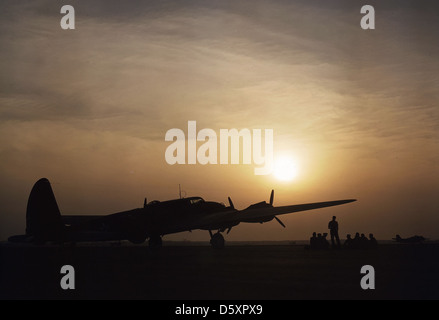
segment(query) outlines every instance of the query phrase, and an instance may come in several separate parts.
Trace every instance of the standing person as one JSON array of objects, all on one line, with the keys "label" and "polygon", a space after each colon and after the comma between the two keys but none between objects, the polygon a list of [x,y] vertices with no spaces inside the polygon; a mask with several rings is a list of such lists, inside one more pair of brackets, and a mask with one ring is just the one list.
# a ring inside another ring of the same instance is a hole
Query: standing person
[{"label": "standing person", "polygon": [[338,233],[338,223],[336,220],[336,216],[333,216],[332,220],[330,221],[328,225],[328,229],[330,230],[330,233],[332,245],[333,249],[335,247],[335,243],[334,238],[336,239],[338,249],[340,246],[340,241]]}]

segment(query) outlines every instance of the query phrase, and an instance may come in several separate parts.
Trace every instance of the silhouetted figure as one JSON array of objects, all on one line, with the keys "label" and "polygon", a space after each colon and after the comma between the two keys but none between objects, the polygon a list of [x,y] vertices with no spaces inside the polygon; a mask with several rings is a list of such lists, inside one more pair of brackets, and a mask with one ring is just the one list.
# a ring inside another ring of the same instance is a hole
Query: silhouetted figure
[{"label": "silhouetted figure", "polygon": [[347,238],[344,243],[343,246],[346,249],[350,249],[352,248],[353,240],[351,237],[351,234],[347,234]]},{"label": "silhouetted figure", "polygon": [[312,237],[310,239],[310,248],[312,249],[316,249],[318,245],[317,246],[318,239],[316,233],[317,232],[313,232]]},{"label": "silhouetted figure", "polygon": [[369,248],[374,249],[378,247],[378,243],[376,239],[374,237],[372,233],[369,234],[369,239],[368,246]]},{"label": "silhouetted figure", "polygon": [[358,249],[360,246],[360,234],[357,232],[355,235],[355,236],[352,241],[352,246],[350,246],[354,249]]},{"label": "silhouetted figure", "polygon": [[327,233],[323,233],[322,240],[322,249],[326,250],[329,249],[329,242],[326,238],[328,234]]},{"label": "silhouetted figure", "polygon": [[369,241],[363,232],[360,237],[359,246],[359,248],[363,249],[367,249],[368,247],[368,243]]},{"label": "silhouetted figure", "polygon": [[317,249],[321,249],[322,247],[322,235],[323,234],[319,233],[317,235],[316,247]]},{"label": "silhouetted figure", "polygon": [[340,241],[338,233],[338,223],[336,220],[336,216],[333,216],[332,220],[330,221],[328,225],[328,229],[330,229],[330,233],[332,245],[333,249],[335,247],[335,243],[334,239],[336,239],[337,243],[337,247],[340,247]]}]

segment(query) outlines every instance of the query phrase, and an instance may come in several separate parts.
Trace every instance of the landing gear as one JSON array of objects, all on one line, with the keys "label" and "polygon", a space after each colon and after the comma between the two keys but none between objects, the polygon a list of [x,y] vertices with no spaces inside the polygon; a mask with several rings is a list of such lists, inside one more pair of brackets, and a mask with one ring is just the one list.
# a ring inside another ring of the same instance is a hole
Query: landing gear
[{"label": "landing gear", "polygon": [[224,248],[225,244],[225,240],[221,233],[219,231],[216,233],[212,235],[211,231],[209,231],[211,235],[211,238],[210,243],[214,249],[220,249]]},{"label": "landing gear", "polygon": [[161,236],[157,235],[159,236],[151,236],[149,239],[149,246],[154,248],[158,247],[162,247],[162,240]]}]

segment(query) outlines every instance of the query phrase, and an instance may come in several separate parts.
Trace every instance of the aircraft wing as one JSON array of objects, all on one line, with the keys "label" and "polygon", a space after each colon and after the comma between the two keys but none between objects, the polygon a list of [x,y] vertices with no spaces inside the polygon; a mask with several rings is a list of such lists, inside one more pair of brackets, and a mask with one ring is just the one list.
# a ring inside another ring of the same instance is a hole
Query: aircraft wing
[{"label": "aircraft wing", "polygon": [[355,199],[349,199],[347,200],[342,200],[322,202],[304,204],[292,205],[286,206],[274,207],[268,204],[264,207],[256,207],[254,208],[250,207],[246,209],[239,212],[238,216],[241,221],[244,222],[249,219],[262,219],[279,215],[297,212],[310,210],[340,205],[356,201]]},{"label": "aircraft wing", "polygon": [[221,225],[219,224],[228,225],[226,224],[235,225],[242,222],[266,222],[272,220],[278,215],[286,214],[322,208],[340,205],[356,201],[356,199],[348,199],[346,200],[341,200],[321,202],[302,204],[275,207],[270,204],[264,202],[253,205],[243,210],[239,210],[225,214],[218,213],[213,215],[208,216],[199,223],[206,228],[210,225]]}]

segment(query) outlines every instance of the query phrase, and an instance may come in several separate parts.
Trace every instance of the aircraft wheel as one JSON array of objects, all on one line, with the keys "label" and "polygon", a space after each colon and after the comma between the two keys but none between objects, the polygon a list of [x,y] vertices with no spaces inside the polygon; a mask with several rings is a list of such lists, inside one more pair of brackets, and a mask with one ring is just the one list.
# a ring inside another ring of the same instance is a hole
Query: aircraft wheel
[{"label": "aircraft wheel", "polygon": [[152,247],[161,247],[162,245],[162,240],[161,236],[151,236],[149,240],[149,246]]},{"label": "aircraft wheel", "polygon": [[213,248],[218,249],[224,248],[225,244],[225,240],[221,233],[217,232],[219,233],[214,234],[211,238],[210,243],[211,244]]}]

